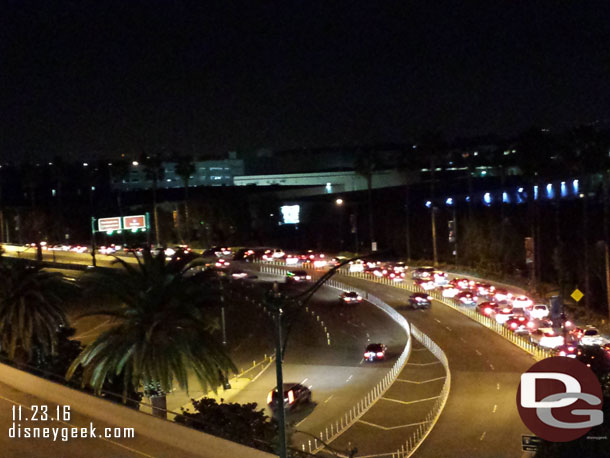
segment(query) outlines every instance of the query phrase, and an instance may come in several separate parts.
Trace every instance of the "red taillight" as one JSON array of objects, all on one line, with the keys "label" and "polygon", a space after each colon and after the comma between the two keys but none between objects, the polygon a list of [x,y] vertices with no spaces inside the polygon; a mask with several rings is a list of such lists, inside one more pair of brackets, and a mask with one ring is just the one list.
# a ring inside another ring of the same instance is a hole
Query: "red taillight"
[{"label": "red taillight", "polygon": [[564,326],[568,327],[572,325],[573,324],[569,321],[565,321]]},{"label": "red taillight", "polygon": [[517,323],[513,322],[512,322],[510,326],[512,329],[516,329],[517,327]]},{"label": "red taillight", "polygon": [[534,323],[530,321],[527,323],[527,327],[529,328],[533,328],[534,327]]},{"label": "red taillight", "polygon": [[491,308],[487,307],[488,308],[485,308],[483,312],[487,315],[491,313]]},{"label": "red taillight", "polygon": [[273,391],[272,391],[268,393],[267,400],[267,404],[271,404],[272,402],[273,395]]},{"label": "red taillight", "polygon": [[380,358],[384,356],[383,352],[378,352],[376,353],[377,357],[378,357]]},{"label": "red taillight", "polygon": [[559,356],[566,356],[566,352],[562,350],[562,351],[559,352]]},{"label": "red taillight", "polygon": [[288,400],[289,404],[293,404],[294,402],[294,394],[292,390],[288,391]]}]

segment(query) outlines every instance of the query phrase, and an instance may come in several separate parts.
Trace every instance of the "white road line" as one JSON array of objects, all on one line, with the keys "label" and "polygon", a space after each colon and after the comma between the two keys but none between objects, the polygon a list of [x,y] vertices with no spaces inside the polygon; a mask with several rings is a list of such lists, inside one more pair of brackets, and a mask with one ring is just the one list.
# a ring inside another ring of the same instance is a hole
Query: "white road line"
[{"label": "white road line", "polygon": [[309,418],[310,417],[305,417],[304,419],[294,425],[297,427],[300,426],[303,422]]},{"label": "white road line", "polygon": [[482,353],[477,349],[475,349],[475,351],[478,356],[482,356]]},{"label": "white road line", "polygon": [[480,442],[481,441],[485,438],[486,434],[486,432],[483,432],[483,433],[480,438]]},{"label": "white road line", "polygon": [[460,340],[464,343],[466,343],[466,340],[464,338],[460,337]]},{"label": "white road line", "polygon": [[494,405],[492,412],[493,413],[495,413],[497,410],[497,405]]},{"label": "white road line", "polygon": [[[396,429],[414,426],[419,426],[419,425],[428,423],[428,421],[427,421],[416,423],[387,427],[368,422],[360,419],[358,422],[387,431],[391,430]],[[378,455],[381,456],[387,456],[387,454],[383,455]]]},{"label": "white road line", "polygon": [[489,364],[489,366],[491,370],[495,370],[493,365],[491,364]]},{"label": "white road line", "polygon": [[309,379],[307,378],[306,378],[299,384],[304,385],[307,380]]},{"label": "white road line", "polygon": [[351,375],[347,378],[346,382],[348,382],[352,379],[353,375]]},{"label": "white road line", "polygon": [[437,399],[441,396],[434,396],[436,397],[427,398],[411,401],[404,401],[383,397],[380,398],[380,399],[397,403],[399,403],[407,405],[415,403],[428,401],[432,400]]},{"label": "white road line", "polygon": [[330,395],[324,402],[324,403],[328,403],[330,400],[334,395]]},{"label": "white road line", "polygon": [[449,326],[445,326],[448,331],[452,331],[450,327]]},{"label": "white road line", "polygon": [[396,381],[407,383],[420,384],[428,383],[431,382],[445,379],[447,377],[443,376],[441,377],[439,377],[427,380],[421,381],[415,381],[403,379],[396,379]]},{"label": "white road line", "polygon": [[436,318],[434,318],[435,321],[440,324],[442,322]]},{"label": "white road line", "polygon": [[364,361],[364,359],[361,359],[359,363],[360,364],[362,364]]},{"label": "white road line", "polygon": [[501,384],[497,383],[497,390],[500,390],[500,385]]}]

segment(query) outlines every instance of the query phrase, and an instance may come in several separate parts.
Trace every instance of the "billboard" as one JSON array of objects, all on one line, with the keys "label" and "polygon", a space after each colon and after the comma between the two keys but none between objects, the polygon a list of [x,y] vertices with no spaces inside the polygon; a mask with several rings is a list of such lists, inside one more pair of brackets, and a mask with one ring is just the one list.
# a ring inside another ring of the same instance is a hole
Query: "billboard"
[{"label": "billboard", "polygon": [[98,231],[103,232],[113,231],[117,231],[122,229],[121,222],[121,217],[112,217],[110,218],[100,218],[98,221]]},{"label": "billboard", "polygon": [[300,205],[286,205],[281,207],[280,206],[280,210],[283,218],[283,224],[299,224],[300,220],[299,216],[300,216]]},{"label": "billboard", "polygon": [[127,230],[130,229],[141,229],[146,228],[146,215],[135,215],[133,216],[127,216],[123,217],[123,228]]}]

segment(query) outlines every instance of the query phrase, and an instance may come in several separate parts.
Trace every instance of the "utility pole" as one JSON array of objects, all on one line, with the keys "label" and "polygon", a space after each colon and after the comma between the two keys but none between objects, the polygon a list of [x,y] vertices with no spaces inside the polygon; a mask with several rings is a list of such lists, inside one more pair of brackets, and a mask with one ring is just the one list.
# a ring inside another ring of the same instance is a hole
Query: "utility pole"
[{"label": "utility pole", "polygon": [[406,185],[405,190],[405,232],[406,254],[408,263],[411,259],[411,251],[410,228],[410,222],[409,191],[409,185]]},{"label": "utility pole", "polygon": [[279,291],[277,282],[274,281],[273,288],[268,297],[268,303],[274,314],[276,327],[275,339],[276,349],[276,379],[278,402],[277,410],[278,414],[278,431],[279,435],[278,454],[279,458],[287,458],[286,430],[284,401],[283,380],[283,370],[282,366],[283,362],[282,339],[282,318],[283,314],[282,305],[282,297]]},{"label": "utility pole", "polygon": [[435,172],[434,155],[430,159],[431,181],[431,189],[430,187],[431,195],[430,199],[431,205],[431,220],[432,232],[433,254],[433,264],[435,267],[438,266],[438,260],[437,243],[436,232],[435,209],[434,203],[435,191]]},{"label": "utility pole", "polygon": [[96,267],[96,260],[95,251],[96,253],[95,227],[96,219],[92,215],[91,220],[91,249],[92,263],[93,267]]}]

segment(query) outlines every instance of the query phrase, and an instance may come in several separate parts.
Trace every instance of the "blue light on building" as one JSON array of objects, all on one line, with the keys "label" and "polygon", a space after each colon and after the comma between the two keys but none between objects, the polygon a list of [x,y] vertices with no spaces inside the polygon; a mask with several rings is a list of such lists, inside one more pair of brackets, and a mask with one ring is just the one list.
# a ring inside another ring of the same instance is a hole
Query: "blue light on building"
[{"label": "blue light on building", "polygon": [[533,187],[534,191],[534,200],[538,200],[538,186],[536,185]]},{"label": "blue light on building", "polygon": [[432,203],[431,201],[427,201],[425,204],[425,205],[427,208],[431,208]]},{"label": "blue light on building", "polygon": [[450,206],[453,205],[453,199],[450,197],[446,199],[446,204]]},{"label": "blue light on building", "polygon": [[567,195],[567,189],[566,182],[562,181],[561,184],[561,197],[566,197]]},{"label": "blue light on building", "polygon": [[579,181],[578,179],[574,179],[572,183],[572,187],[574,195],[579,193]]},{"label": "blue light on building", "polygon": [[522,193],[524,192],[524,188],[523,187],[519,187],[518,189],[518,193]]},{"label": "blue light on building", "polygon": [[510,197],[506,191],[505,190],[502,194],[502,199],[503,203],[510,203]]},{"label": "blue light on building", "polygon": [[554,192],[553,185],[549,183],[549,184],[546,185],[546,190],[547,196],[549,199],[553,199],[555,197]]},{"label": "blue light on building", "polygon": [[483,199],[483,200],[486,205],[490,205],[492,201],[492,198],[490,193],[488,192],[484,194]]},{"label": "blue light on building", "polygon": [[466,196],[465,200],[467,201],[465,202],[470,202],[471,200],[470,196]]}]

